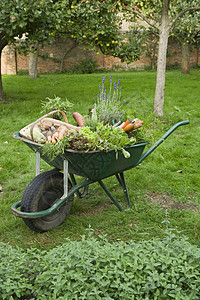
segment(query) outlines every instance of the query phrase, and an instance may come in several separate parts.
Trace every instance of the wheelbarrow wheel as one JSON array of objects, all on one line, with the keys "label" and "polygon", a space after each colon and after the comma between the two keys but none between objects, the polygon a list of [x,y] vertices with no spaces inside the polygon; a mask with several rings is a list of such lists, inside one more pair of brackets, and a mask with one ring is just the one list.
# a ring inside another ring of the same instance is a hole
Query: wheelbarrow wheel
[{"label": "wheelbarrow wheel", "polygon": [[[21,203],[21,211],[26,212],[36,212],[45,210],[49,208],[62,196],[64,192],[63,179],[63,174],[55,169],[50,171],[44,172],[35,177],[29,184],[26,189],[23,195]],[[40,218],[31,219],[23,218],[23,220],[28,227],[32,230],[38,232],[44,232],[52,229],[62,224],[67,217],[71,209],[73,202],[74,196],[72,195],[60,208],[51,214]],[[69,180],[68,185],[68,189],[73,188],[71,183]]]}]

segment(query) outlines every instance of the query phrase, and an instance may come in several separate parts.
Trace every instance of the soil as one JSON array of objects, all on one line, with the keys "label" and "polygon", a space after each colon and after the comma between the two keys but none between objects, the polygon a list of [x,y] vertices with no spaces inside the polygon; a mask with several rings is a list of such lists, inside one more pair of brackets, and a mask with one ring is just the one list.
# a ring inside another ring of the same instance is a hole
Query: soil
[{"label": "soil", "polygon": [[156,192],[153,192],[147,196],[147,198],[151,203],[155,204],[159,204],[164,210],[169,209],[187,210],[190,210],[195,212],[199,212],[199,209],[197,205],[193,205],[185,203],[181,203],[173,200],[172,198],[173,197],[169,195]]}]

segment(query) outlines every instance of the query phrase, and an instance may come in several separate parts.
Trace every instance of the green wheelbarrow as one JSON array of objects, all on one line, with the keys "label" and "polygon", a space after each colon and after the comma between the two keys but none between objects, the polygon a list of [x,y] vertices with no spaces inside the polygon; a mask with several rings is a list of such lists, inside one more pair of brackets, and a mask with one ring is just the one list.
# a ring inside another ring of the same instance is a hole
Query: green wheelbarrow
[{"label": "green wheelbarrow", "polygon": [[[130,154],[130,158],[125,158],[120,151],[117,159],[114,148],[107,152],[97,151],[84,152],[71,150],[66,150],[63,155],[58,156],[52,160],[48,156],[43,154],[42,145],[22,137],[19,132],[14,132],[13,137],[22,141],[36,153],[36,176],[29,184],[23,194],[22,200],[12,205],[11,210],[14,215],[22,218],[26,225],[32,230],[38,232],[44,232],[52,229],[62,224],[67,217],[73,204],[74,194],[82,198],[87,194],[89,185],[97,181],[115,205],[121,211],[122,207],[106,187],[102,180],[108,177],[115,175],[124,192],[127,208],[131,207],[130,201],[124,175],[125,171],[137,166],[150,154],[175,130],[180,126],[189,124],[189,121],[183,121],[176,124],[172,127],[153,145],[144,153],[145,146],[149,143],[143,142],[125,148]],[[54,169],[46,172],[40,173],[40,157]],[[81,176],[85,179],[78,183],[76,182],[75,175]]]}]

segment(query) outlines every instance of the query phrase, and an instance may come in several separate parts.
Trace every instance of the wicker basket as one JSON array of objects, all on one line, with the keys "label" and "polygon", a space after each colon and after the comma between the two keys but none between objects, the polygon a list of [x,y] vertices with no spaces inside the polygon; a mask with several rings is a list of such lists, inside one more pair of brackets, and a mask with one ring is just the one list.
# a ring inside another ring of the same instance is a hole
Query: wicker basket
[{"label": "wicker basket", "polygon": [[[39,129],[45,126],[49,126],[53,125],[54,127],[59,128],[60,126],[64,126],[69,130],[79,131],[80,127],[75,126],[68,123],[68,120],[66,115],[63,111],[57,110],[50,112],[39,118],[39,119],[23,128],[19,131],[20,135],[25,138],[31,140],[35,142],[37,142],[37,140],[34,136],[34,129],[36,129],[39,131],[41,130]],[[63,116],[65,120],[65,122],[56,119],[50,118],[47,117],[58,112],[60,112]]]}]

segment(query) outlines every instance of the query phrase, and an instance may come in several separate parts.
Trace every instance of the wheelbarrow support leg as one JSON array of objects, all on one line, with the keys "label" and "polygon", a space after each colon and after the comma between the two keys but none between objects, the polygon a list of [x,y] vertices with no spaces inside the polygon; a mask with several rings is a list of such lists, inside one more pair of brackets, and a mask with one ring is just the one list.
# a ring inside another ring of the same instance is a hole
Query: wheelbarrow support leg
[{"label": "wheelbarrow support leg", "polygon": [[124,173],[122,172],[118,174],[116,174],[116,177],[118,180],[123,189],[124,194],[127,205],[127,209],[130,209],[131,207],[130,201],[128,193],[128,191],[125,180]]},{"label": "wheelbarrow support leg", "polygon": [[107,188],[101,180],[98,181],[98,182],[100,185],[104,190],[109,197],[120,211],[124,210],[122,208],[116,199],[115,199]]},{"label": "wheelbarrow support leg", "polygon": [[36,176],[40,174],[40,154],[37,150],[36,153]]},{"label": "wheelbarrow support leg", "polygon": [[[79,192],[81,191],[77,190],[76,193],[79,198],[81,198],[85,197],[88,193],[88,186],[85,186],[83,192]],[[76,178],[75,180],[74,174],[70,173],[69,176],[70,174],[71,181],[73,186],[77,185]]]},{"label": "wheelbarrow support leg", "polygon": [[63,163],[64,177],[64,193],[62,197],[61,197],[62,199],[67,197],[68,193],[68,160],[64,159]]}]

